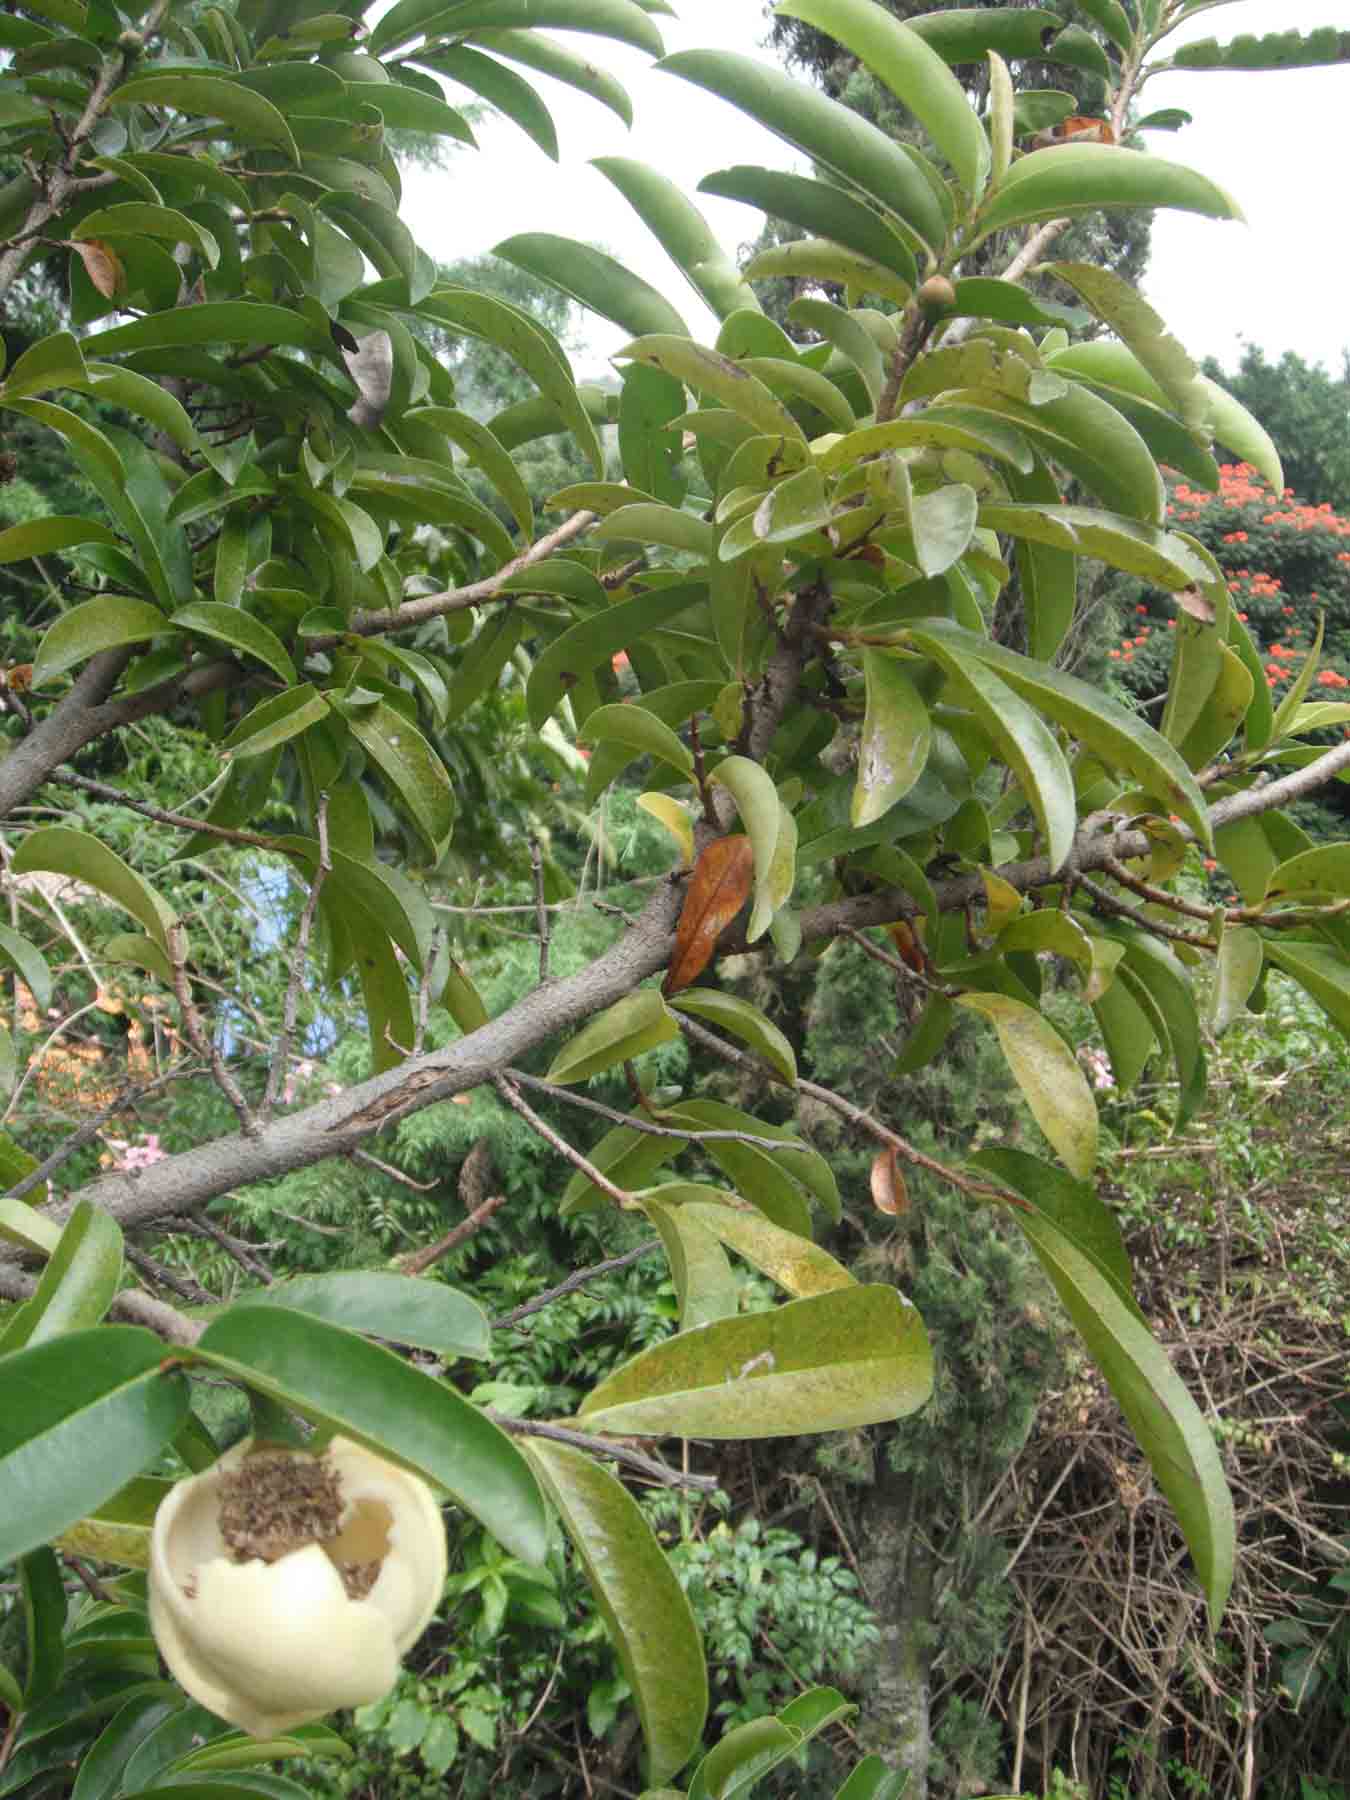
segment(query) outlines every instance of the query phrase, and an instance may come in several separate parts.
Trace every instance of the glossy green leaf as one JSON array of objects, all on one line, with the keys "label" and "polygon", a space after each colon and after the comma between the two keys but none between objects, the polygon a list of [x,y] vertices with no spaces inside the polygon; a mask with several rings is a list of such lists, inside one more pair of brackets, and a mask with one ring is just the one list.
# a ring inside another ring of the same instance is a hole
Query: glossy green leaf
[{"label": "glossy green leaf", "polygon": [[713,397],[760,432],[800,440],[803,436],[801,428],[771,391],[733,359],[685,338],[664,334],[650,334],[634,341],[615,354],[614,361],[634,360],[677,378],[695,390]]},{"label": "glossy green leaf", "polygon": [[614,77],[597,65],[593,58],[578,53],[533,29],[482,29],[475,34],[475,41],[499,55],[548,75],[607,106],[631,129],[633,121],[631,102],[626,91]]},{"label": "glossy green leaf", "polygon": [[687,1331],[735,1314],[739,1308],[740,1284],[717,1237],[688,1215],[687,1207],[678,1203],[685,1184],[673,1184],[670,1204],[663,1200],[666,1189],[659,1188],[642,1196],[642,1203],[661,1240],[675,1288],[680,1330]]},{"label": "glossy green leaf", "polygon": [[991,163],[989,143],[965,92],[940,55],[919,35],[870,0],[780,0],[776,13],[805,21],[846,46],[919,121],[954,171],[965,192],[977,201],[988,179]]},{"label": "glossy green leaf", "polygon": [[647,1779],[660,1783],[675,1774],[699,1747],[708,1705],[707,1673],[700,1638],[690,1605],[671,1566],[639,1508],[616,1478],[592,1459],[569,1447],[535,1438],[528,1447],[531,1460],[578,1553],[637,1706],[646,1748]]},{"label": "glossy green leaf", "polygon": [[281,150],[294,163],[299,163],[299,153],[284,114],[266,98],[239,83],[186,69],[135,74],[115,88],[110,103],[117,108],[143,105],[222,121],[247,142],[265,143]]},{"label": "glossy green leaf", "polygon": [[1099,26],[1119,49],[1128,52],[1133,46],[1134,30],[1129,17],[1119,0],[1076,0],[1076,4]]},{"label": "glossy green leaf", "polygon": [[452,1389],[385,1350],[337,1326],[288,1308],[250,1305],[233,1309],[210,1323],[193,1355],[319,1423],[353,1438],[417,1471],[477,1518],[514,1555],[529,1563],[542,1562],[547,1546],[547,1522],[542,1500],[528,1466],[508,1437]]},{"label": "glossy green leaf", "polygon": [[291,1277],[245,1295],[235,1305],[283,1306],[348,1329],[433,1351],[444,1357],[484,1358],[489,1354],[490,1328],[481,1307],[467,1295],[438,1281],[375,1270]]},{"label": "glossy green leaf", "polygon": [[101,594],[60,615],[44,634],[34,662],[33,686],[41,688],[59,674],[101,652],[173,632],[176,628],[159,608],[144,601],[116,594]]},{"label": "glossy green leaf", "polygon": [[1183,759],[1194,769],[1204,769],[1237,735],[1250,705],[1254,690],[1253,676],[1236,653],[1220,644],[1217,676],[1184,738],[1178,746]]},{"label": "glossy green leaf", "polygon": [[711,782],[727,787],[736,803],[738,813],[750,840],[755,865],[755,902],[747,932],[747,941],[754,942],[767,930],[773,914],[774,859],[781,827],[781,812],[777,791],[772,780],[760,765],[745,757],[737,755],[725,758],[712,774]]},{"label": "glossy green leaf", "polygon": [[1249,927],[1227,926],[1224,931],[1216,959],[1209,999],[1208,1025],[1215,1038],[1220,1037],[1242,1014],[1263,972],[1265,952],[1259,933]]},{"label": "glossy green leaf", "polygon": [[862,382],[874,409],[885,386],[886,371],[882,353],[874,337],[853,314],[827,300],[805,297],[793,301],[788,308],[789,319],[816,332],[852,363]]},{"label": "glossy green leaf", "polygon": [[5,1406],[0,1411],[0,1476],[7,1499],[0,1521],[0,1556],[7,1562],[54,1538],[92,1512],[150,1462],[178,1431],[188,1411],[188,1387],[180,1373],[160,1370],[165,1347],[153,1334],[138,1327],[105,1326],[72,1333],[15,1353],[5,1364]]},{"label": "glossy green leaf", "polygon": [[249,301],[206,302],[193,307],[150,314],[127,325],[108,328],[84,340],[87,352],[100,355],[176,346],[195,347],[220,343],[289,345],[331,358],[334,353],[331,341],[321,336],[301,314],[274,305]]},{"label": "glossy green leaf", "polygon": [[957,996],[956,1004],[984,1015],[994,1026],[1005,1057],[1019,1089],[1039,1127],[1073,1174],[1087,1179],[1097,1164],[1098,1113],[1085,1075],[1063,1039],[1039,1012],[1005,995],[993,993],[968,993]]},{"label": "glossy green leaf", "polygon": [[400,712],[381,699],[370,711],[352,711],[345,716],[346,726],[384,776],[395,798],[415,825],[433,858],[439,857],[451,833],[455,814],[454,795],[443,763],[416,727]]},{"label": "glossy green leaf", "polygon": [[168,949],[168,933],[177,920],[165,901],[111,849],[89,833],[62,826],[46,826],[29,833],[12,859],[12,873],[42,871],[67,875],[94,888],[136,918],[161,949]]},{"label": "glossy green leaf", "polygon": [[789,1041],[759,1008],[737,995],[709,989],[689,988],[674,996],[668,1003],[677,1011],[687,1012],[718,1026],[740,1039],[775,1068],[787,1082],[795,1082],[797,1077],[795,1054]]},{"label": "glossy green leaf", "polygon": [[1271,872],[1267,888],[1267,899],[1284,900],[1304,896],[1323,900],[1350,898],[1350,841],[1338,841],[1319,845],[1284,860]]},{"label": "glossy green leaf", "polygon": [[1179,1130],[1203,1099],[1205,1083],[1205,1058],[1196,999],[1184,966],[1167,945],[1150,934],[1119,920],[1102,925],[1104,933],[1126,944],[1126,956],[1118,972],[1118,979],[1127,979],[1132,996],[1148,1010],[1151,1003],[1155,1033],[1172,1052],[1180,1090],[1174,1129]]},{"label": "glossy green leaf", "polygon": [[[425,893],[397,868],[363,852],[352,856],[330,841],[330,854],[335,886],[341,890],[345,908],[358,908],[369,916],[362,929],[373,925],[378,934],[392,939],[416,971],[425,968],[431,959],[434,921]],[[319,859],[316,839],[286,837],[276,839],[277,850],[298,861],[311,881]]]},{"label": "glossy green leaf", "polygon": [[815,453],[818,466],[827,473],[845,469],[882,451],[930,446],[965,450],[1028,470],[1033,467],[1033,454],[1021,432],[995,414],[970,406],[937,405],[926,409],[921,415],[865,426],[837,439],[819,440]]},{"label": "glossy green leaf", "polygon": [[643,987],[628,995],[590,1021],[556,1056],[546,1078],[563,1085],[583,1080],[677,1036],[678,1027],[657,990]]},{"label": "glossy green leaf", "polygon": [[656,169],[630,158],[608,156],[594,159],[593,165],[623,194],[689,282],[719,319],[744,308],[759,311],[759,302],[732,259],[728,257],[696,207],[680,186]]},{"label": "glossy green leaf", "polygon": [[1209,810],[1190,770],[1170,744],[1138,715],[1109,698],[1100,688],[948,624],[926,622],[925,631],[960,644],[965,653],[989,665],[1012,688],[1111,767],[1125,771],[1170,812],[1176,812],[1207,845],[1210,841]]},{"label": "glossy green leaf", "polygon": [[923,573],[930,577],[943,573],[965,553],[975,532],[979,501],[974,489],[963,483],[956,483],[914,497],[910,510],[909,527],[913,539],[916,559]]},{"label": "glossy green leaf", "polygon": [[681,1221],[693,1222],[750,1263],[796,1299],[855,1285],[854,1279],[836,1259],[801,1234],[783,1229],[757,1212],[695,1200],[678,1208]]},{"label": "glossy green leaf", "polygon": [[908,634],[915,647],[934,657],[946,673],[955,696],[970,709],[1019,782],[1046,839],[1046,851],[1052,867],[1058,869],[1070,852],[1078,820],[1071,773],[1055,738],[1043,720],[984,659],[978,659],[963,646],[958,649],[951,634],[925,628]]},{"label": "glossy green leaf", "polygon": [[795,174],[740,164],[703,177],[698,191],[742,202],[797,227],[809,238],[826,239],[897,275],[908,289],[918,284],[917,264],[911,248],[875,210],[836,185]]},{"label": "glossy green leaf", "polygon": [[516,124],[554,161],[558,161],[558,139],[553,118],[535,90],[513,71],[477,50],[462,44],[446,47],[419,57],[419,65],[447,75],[479,96]]},{"label": "glossy green leaf", "polygon": [[404,425],[418,427],[426,426],[447,436],[464,451],[470,463],[481,470],[507,504],[524,538],[532,538],[534,531],[533,506],[528,489],[505,448],[489,427],[465,413],[449,407],[429,406],[404,414]]},{"label": "glossy green leaf", "polygon": [[118,541],[115,535],[98,520],[63,517],[53,515],[30,520],[0,530],[0,564],[6,564],[32,557],[63,551],[74,546],[92,543],[116,545]]},{"label": "glossy green leaf", "polygon": [[329,705],[311,683],[303,683],[260,702],[243,717],[224,740],[221,746],[222,751],[243,757],[255,756],[271,750],[331,716]]},{"label": "glossy green leaf", "polygon": [[904,663],[881,651],[863,650],[866,704],[858,755],[858,770],[849,813],[855,826],[866,826],[881,817],[915,785],[928,759],[932,740],[932,718],[905,668]]},{"label": "glossy green leaf", "polygon": [[32,1299],[24,1309],[22,1330],[6,1334],[5,1347],[10,1350],[41,1343],[100,1323],[120,1285],[123,1264],[121,1231],[111,1215],[83,1200],[77,1204],[50,1255]]},{"label": "glossy green leaf", "polygon": [[1130,284],[1112,272],[1084,262],[1055,262],[1045,269],[1073,288],[1097,316],[1132,353],[1157,384],[1188,429],[1203,431],[1209,414],[1209,397],[1199,378],[1199,370],[1177,339],[1171,335],[1161,317]]},{"label": "glossy green leaf", "polygon": [[51,1548],[44,1546],[29,1552],[17,1561],[27,1646],[27,1658],[21,1707],[15,1710],[30,1711],[53,1693],[59,1685],[65,1660],[63,1633],[67,1612],[62,1566]]},{"label": "glossy green leaf", "polygon": [[539,730],[575,681],[660,626],[668,623],[704,597],[707,590],[699,583],[681,583],[665,588],[654,587],[632,599],[612,604],[572,625],[543,650],[530,673],[526,691],[528,717],[533,728]]},{"label": "glossy green leaf", "polygon": [[120,1707],[81,1760],[70,1800],[115,1800],[123,1791],[123,1780],[129,1760],[149,1736],[168,1719],[182,1709],[183,1703],[178,1694],[154,1691],[135,1695]]},{"label": "glossy green leaf", "polygon": [[573,299],[636,337],[646,333],[688,334],[683,319],[664,296],[611,257],[589,245],[550,233],[537,232],[516,235],[495,246],[492,252],[569,295]]},{"label": "glossy green leaf", "polygon": [[612,743],[620,745],[635,755],[653,755],[686,776],[692,775],[694,757],[673,730],[654,714],[637,703],[604,705],[588,714],[581,735],[586,741],[596,745]]},{"label": "glossy green leaf", "polygon": [[1116,980],[1093,1001],[1093,1012],[1105,1043],[1116,1088],[1124,1095],[1133,1087],[1157,1046],[1157,1040],[1150,1017],[1123,981]]},{"label": "glossy green leaf", "polygon": [[[54,1252],[61,1238],[61,1227],[55,1220],[26,1201],[0,1197],[0,1239],[16,1245],[26,1251],[45,1256]],[[8,1329],[13,1330],[15,1322],[12,1318]]]},{"label": "glossy green leaf", "polygon": [[902,308],[911,299],[913,284],[891,270],[825,237],[813,237],[780,244],[758,252],[745,267],[744,274],[749,281],[781,276],[811,285],[832,282],[845,286],[855,293],[882,296]]},{"label": "glossy green leaf", "polygon": [[713,547],[713,529],[707,522],[691,513],[656,502],[638,502],[616,508],[591,531],[591,542],[634,542],[671,548],[706,558],[711,555]]},{"label": "glossy green leaf", "polygon": [[965,6],[947,11],[931,11],[910,18],[910,26],[949,64],[982,62],[990,48],[1010,59],[1043,58],[1047,53],[1047,34],[1061,29],[1063,21],[1059,16],[1042,8],[1010,9],[1005,6]]},{"label": "glossy green leaf", "polygon": [[1217,219],[1243,219],[1238,205],[1222,188],[1194,170],[1148,155],[1101,143],[1070,144],[1034,151],[1014,163],[997,190],[990,195],[977,220],[983,234],[1040,219],[1075,215],[1107,208],[1168,208],[1186,210]]},{"label": "glossy green leaf", "polygon": [[1222,1616],[1232,1581],[1235,1553],[1235,1530],[1232,1503],[1210,1425],[1200,1413],[1166,1355],[1137,1314],[1097,1265],[1041,1213],[1016,1211],[1012,1215],[1028,1239],[1060,1299],[1113,1392],[1183,1530],[1215,1625]]},{"label": "glossy green leaf", "polygon": [[1121,1229],[1113,1210],[1101,1199],[1091,1181],[1076,1180],[1057,1167],[1028,1152],[1005,1146],[985,1148],[971,1158],[972,1163],[1030,1202],[1078,1250],[1093,1261],[1137,1314],[1132,1291],[1132,1272]]},{"label": "glossy green leaf", "polygon": [[220,259],[220,250],[216,238],[200,223],[175,209],[142,201],[131,201],[97,209],[83,218],[75,230],[76,239],[103,239],[123,236],[160,238],[176,244],[190,246],[202,259],[208,269],[215,269]]},{"label": "glossy green leaf", "polygon": [[946,239],[947,222],[943,209],[921,171],[886,134],[851,110],[758,59],[718,50],[690,50],[666,57],[657,67],[719,95],[819,164],[904,220],[928,245],[938,246]]},{"label": "glossy green leaf", "polygon": [[1294,980],[1313,998],[1343,1035],[1350,1038],[1350,973],[1343,955],[1317,944],[1291,941],[1283,937],[1264,940],[1265,959]]},{"label": "glossy green leaf", "polygon": [[224,643],[242,655],[261,662],[289,686],[297,680],[294,666],[281,641],[271,629],[242,608],[203,600],[180,608],[171,616],[170,625],[176,629]]},{"label": "glossy green leaf", "polygon": [[[21,978],[30,990],[38,1008],[44,1012],[50,1003],[52,987],[50,973],[44,957],[31,942],[6,925],[0,925],[0,963],[8,963]],[[11,1184],[5,1180],[4,1159],[0,1157],[0,1189]]]},{"label": "glossy green leaf", "polygon": [[587,1396],[580,1413],[586,1429],[622,1434],[730,1439],[776,1437],[890,1421],[913,1412],[928,1398],[932,1380],[931,1354],[920,1316],[892,1286],[852,1287],[790,1303],[769,1312],[727,1319],[654,1345],[618,1369]]}]

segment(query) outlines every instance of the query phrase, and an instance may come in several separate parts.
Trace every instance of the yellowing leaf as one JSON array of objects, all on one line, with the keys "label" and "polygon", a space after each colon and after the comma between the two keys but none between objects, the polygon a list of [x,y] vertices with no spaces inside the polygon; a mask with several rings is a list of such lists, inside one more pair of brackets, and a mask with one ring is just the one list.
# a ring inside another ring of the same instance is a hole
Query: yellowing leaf
[{"label": "yellowing leaf", "polygon": [[969,993],[958,996],[957,1003],[988,1018],[995,1027],[1004,1054],[1020,1090],[1042,1132],[1072,1172],[1083,1179],[1091,1174],[1097,1159],[1098,1115],[1089,1084],[1075,1057],[1057,1031],[1033,1008],[1001,994]]}]

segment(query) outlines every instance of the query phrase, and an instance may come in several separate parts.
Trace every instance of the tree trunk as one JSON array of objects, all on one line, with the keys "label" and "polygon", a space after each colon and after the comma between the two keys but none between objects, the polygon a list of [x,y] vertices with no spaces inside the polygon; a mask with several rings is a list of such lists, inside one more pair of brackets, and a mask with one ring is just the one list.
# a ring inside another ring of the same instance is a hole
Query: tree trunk
[{"label": "tree trunk", "polygon": [[933,1642],[934,1561],[922,1542],[920,1495],[923,1487],[911,1474],[898,1474],[887,1467],[882,1456],[876,1482],[863,1508],[864,1531],[861,1565],[869,1597],[876,1610],[880,1637],[864,1700],[861,1735],[866,1747],[909,1776],[904,1800],[927,1800],[930,1744],[930,1682]]}]

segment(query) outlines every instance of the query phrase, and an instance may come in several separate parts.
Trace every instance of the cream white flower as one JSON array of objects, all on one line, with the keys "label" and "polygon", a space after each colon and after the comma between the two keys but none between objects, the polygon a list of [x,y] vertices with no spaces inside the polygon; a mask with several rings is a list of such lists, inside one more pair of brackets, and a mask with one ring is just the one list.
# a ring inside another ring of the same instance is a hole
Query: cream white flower
[{"label": "cream white flower", "polygon": [[157,1511],[150,1544],[150,1620],[157,1644],[173,1675],[194,1700],[258,1737],[270,1736],[335,1710],[376,1700],[394,1684],[401,1658],[423,1632],[441,1598],[446,1574],[445,1532],[439,1509],[426,1482],[340,1437],[320,1456],[246,1440],[210,1469],[173,1487]]}]

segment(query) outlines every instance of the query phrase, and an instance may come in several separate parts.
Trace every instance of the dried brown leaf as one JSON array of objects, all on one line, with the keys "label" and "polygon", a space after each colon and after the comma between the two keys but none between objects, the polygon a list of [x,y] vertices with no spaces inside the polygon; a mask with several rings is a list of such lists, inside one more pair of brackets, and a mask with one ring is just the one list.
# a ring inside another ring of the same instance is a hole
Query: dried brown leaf
[{"label": "dried brown leaf", "polygon": [[736,834],[712,841],[697,858],[677,928],[675,951],[662,989],[667,997],[694,983],[710,960],[720,933],[735,918],[750,896],[754,872],[753,854],[748,836]]},{"label": "dried brown leaf", "polygon": [[108,243],[100,240],[88,239],[84,240],[68,240],[69,247],[79,256],[91,283],[103,298],[112,299],[126,291],[126,272],[120,258]]},{"label": "dried brown leaf", "polygon": [[879,1151],[873,1161],[870,1174],[870,1185],[873,1202],[878,1211],[891,1216],[901,1215],[907,1211],[910,1203],[907,1185],[899,1166],[897,1151],[892,1146]]}]

